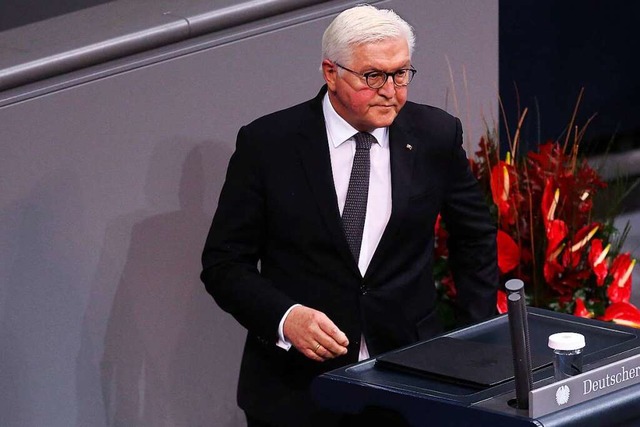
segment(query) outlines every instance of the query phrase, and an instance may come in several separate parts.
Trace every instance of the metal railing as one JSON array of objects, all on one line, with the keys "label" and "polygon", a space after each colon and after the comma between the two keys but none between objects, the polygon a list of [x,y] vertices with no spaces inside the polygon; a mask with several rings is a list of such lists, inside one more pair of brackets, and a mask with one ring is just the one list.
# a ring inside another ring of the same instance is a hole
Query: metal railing
[{"label": "metal railing", "polygon": [[262,0],[240,1],[235,4],[215,7],[210,0],[119,0],[5,31],[0,33],[0,92],[54,76],[206,34],[321,3],[328,0]]}]

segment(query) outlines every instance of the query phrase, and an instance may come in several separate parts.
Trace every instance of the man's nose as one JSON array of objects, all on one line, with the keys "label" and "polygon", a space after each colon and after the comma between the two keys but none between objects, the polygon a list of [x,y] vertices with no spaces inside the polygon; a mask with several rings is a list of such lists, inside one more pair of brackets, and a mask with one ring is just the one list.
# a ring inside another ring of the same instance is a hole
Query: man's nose
[{"label": "man's nose", "polygon": [[378,89],[378,93],[382,96],[389,98],[393,97],[394,96],[396,92],[396,88],[393,79],[393,77],[389,76],[388,77],[386,81],[383,86]]}]

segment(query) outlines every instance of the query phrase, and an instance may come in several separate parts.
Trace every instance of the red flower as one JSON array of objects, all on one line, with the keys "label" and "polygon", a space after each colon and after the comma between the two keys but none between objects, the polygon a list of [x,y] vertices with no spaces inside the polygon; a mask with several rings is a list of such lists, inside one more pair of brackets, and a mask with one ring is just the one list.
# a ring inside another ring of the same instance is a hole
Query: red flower
[{"label": "red flower", "polygon": [[507,313],[508,309],[507,296],[505,292],[501,290],[498,290],[496,307],[499,314],[502,314]]},{"label": "red flower", "polygon": [[520,261],[520,248],[512,238],[508,234],[501,230],[498,230],[497,235],[498,265],[500,273],[504,274],[511,271],[519,265]]},{"label": "red flower", "polygon": [[610,305],[605,311],[605,314],[599,319],[606,321],[613,321],[614,323],[640,328],[640,310],[633,305],[627,302],[617,302]]},{"label": "red flower", "polygon": [[513,176],[513,173],[509,170],[513,168],[504,161],[500,161],[491,169],[490,176],[490,183],[492,198],[495,204],[498,208],[499,214],[501,218],[501,222],[508,224],[515,224],[515,217],[514,212],[509,202],[510,198],[510,191],[512,186]]},{"label": "red flower", "polygon": [[576,298],[575,303],[574,315],[581,317],[587,318],[591,318],[593,317],[593,313],[586,308],[584,301],[582,298]]},{"label": "red flower", "polygon": [[545,261],[543,269],[544,279],[545,277],[546,282],[553,286],[556,281],[557,276],[559,276],[564,270],[563,266],[554,259]]},{"label": "red flower", "polygon": [[606,260],[606,256],[611,246],[610,243],[603,251],[601,239],[593,239],[591,243],[588,259],[590,265],[596,277],[596,282],[598,286],[603,286],[606,277],[608,273],[608,269]]},{"label": "red flower", "polygon": [[611,301],[615,303],[620,302],[628,302],[631,295],[632,278],[631,273],[636,261],[631,259],[630,255],[628,253],[624,253],[617,256],[613,262],[610,271],[613,280],[607,289],[607,294]]},{"label": "red flower", "polygon": [[571,251],[576,252],[583,248],[591,239],[593,237],[600,227],[600,223],[592,223],[583,227],[576,233],[572,243]]},{"label": "red flower", "polygon": [[598,230],[600,226],[597,222],[583,227],[576,233],[572,241],[572,245],[566,253],[563,259],[563,265],[566,267],[577,268],[582,256],[582,250],[592,238]]},{"label": "red flower", "polygon": [[546,229],[547,244],[546,257],[547,261],[557,258],[561,249],[560,246],[562,242],[568,234],[568,228],[565,222],[561,220],[556,219],[548,222]]},{"label": "red flower", "polygon": [[436,259],[441,258],[448,258],[448,248],[446,244],[448,236],[448,233],[443,225],[440,213],[437,217],[435,227],[435,245],[434,254]]},{"label": "red flower", "polygon": [[441,281],[441,283],[444,289],[445,295],[447,295],[450,299],[455,300],[455,299],[457,295],[457,290],[455,286],[455,284],[451,275],[446,275],[448,276],[443,277]]},{"label": "red flower", "polygon": [[547,225],[546,230],[548,245],[547,243],[546,255],[543,268],[543,274],[547,282],[552,286],[556,279],[564,270],[564,266],[557,261],[558,256],[564,248],[564,244],[562,242],[568,234],[568,229],[564,221],[558,220],[550,220]]},{"label": "red flower", "polygon": [[543,219],[545,226],[548,226],[548,223],[555,218],[555,213],[559,200],[559,191],[556,187],[555,183],[551,177],[545,180],[544,192],[543,190],[541,205],[541,210],[543,215]]},{"label": "red flower", "polygon": [[557,160],[558,154],[561,154],[558,144],[550,140],[545,143],[539,146],[538,153],[534,152],[528,153],[528,158],[537,164],[541,169],[553,171],[553,170],[557,169],[558,162]]},{"label": "red flower", "polygon": [[[470,163],[474,175],[478,180],[497,222],[498,265],[501,283],[514,276],[528,282],[527,302],[537,307],[544,307],[585,317],[601,317],[605,310],[608,319],[640,326],[640,314],[636,308],[618,304],[628,303],[631,292],[631,273],[635,262],[628,254],[620,255],[611,263],[609,253],[611,240],[616,233],[611,216],[598,216],[601,209],[596,209],[598,191],[606,186],[595,169],[591,168],[586,160],[579,158],[579,141],[584,133],[576,127],[572,145],[551,141],[537,145],[537,149],[522,156],[517,156],[516,138],[512,139],[505,161],[500,160],[496,131],[489,130],[481,140],[475,158]],[[455,297],[455,288],[447,268],[448,255],[446,248],[447,233],[438,220],[436,228],[436,266],[434,270],[440,291],[446,291],[445,297]],[[507,309],[507,295],[499,291],[496,303],[499,312],[504,313]],[[520,125],[526,113],[522,113]]]}]

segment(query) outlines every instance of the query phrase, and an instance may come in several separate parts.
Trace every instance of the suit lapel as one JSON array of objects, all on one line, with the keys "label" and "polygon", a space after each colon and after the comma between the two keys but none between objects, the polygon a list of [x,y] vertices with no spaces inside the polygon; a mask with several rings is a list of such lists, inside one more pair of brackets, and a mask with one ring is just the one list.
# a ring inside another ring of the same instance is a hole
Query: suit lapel
[{"label": "suit lapel", "polygon": [[324,118],[322,111],[322,99],[326,90],[323,89],[317,97],[310,102],[310,119],[301,124],[299,131],[299,143],[294,144],[300,158],[316,202],[330,235],[338,250],[352,269],[359,275],[358,267],[350,251],[342,226],[334,184]]},{"label": "suit lapel", "polygon": [[416,151],[418,146],[412,133],[410,124],[397,118],[390,128],[390,150],[392,197],[392,209],[388,224],[385,229],[371,261],[365,275],[365,279],[375,273],[375,270],[381,266],[386,252],[392,249],[393,244],[397,243],[394,237],[402,223],[403,214],[407,208],[410,192]]}]

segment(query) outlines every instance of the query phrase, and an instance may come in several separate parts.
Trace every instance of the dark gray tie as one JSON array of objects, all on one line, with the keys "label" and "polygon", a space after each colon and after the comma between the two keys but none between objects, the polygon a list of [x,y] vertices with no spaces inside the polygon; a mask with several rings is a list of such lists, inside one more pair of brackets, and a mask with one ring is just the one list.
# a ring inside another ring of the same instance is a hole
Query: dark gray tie
[{"label": "dark gray tie", "polygon": [[365,132],[360,132],[354,136],[356,144],[356,150],[353,162],[342,218],[343,228],[351,251],[356,262],[358,263],[361,246],[366,213],[370,171],[370,150],[372,143],[377,142],[374,136]]}]

